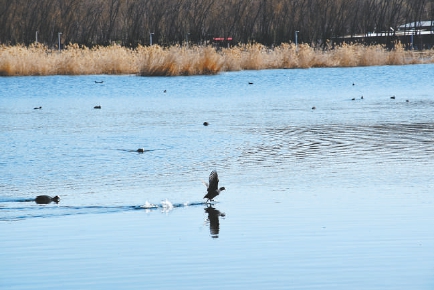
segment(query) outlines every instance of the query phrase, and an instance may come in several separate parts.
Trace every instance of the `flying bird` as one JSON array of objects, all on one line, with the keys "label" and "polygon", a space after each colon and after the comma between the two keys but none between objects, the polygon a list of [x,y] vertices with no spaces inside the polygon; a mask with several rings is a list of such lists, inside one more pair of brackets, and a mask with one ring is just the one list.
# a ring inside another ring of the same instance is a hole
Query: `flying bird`
[{"label": "flying bird", "polygon": [[219,180],[218,176],[217,171],[214,170],[210,173],[209,178],[209,184],[205,182],[204,183],[207,187],[207,194],[203,197],[206,198],[207,198],[207,202],[212,201],[213,201],[214,198],[219,195],[221,191],[225,190],[225,187],[222,187],[218,188],[218,184]]}]

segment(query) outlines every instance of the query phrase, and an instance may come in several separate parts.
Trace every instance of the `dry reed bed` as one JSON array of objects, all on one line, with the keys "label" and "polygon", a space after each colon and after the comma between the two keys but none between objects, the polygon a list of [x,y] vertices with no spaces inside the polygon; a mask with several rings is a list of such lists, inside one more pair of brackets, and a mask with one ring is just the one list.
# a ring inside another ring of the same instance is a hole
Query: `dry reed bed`
[{"label": "dry reed bed", "polygon": [[193,46],[188,48],[180,46],[175,46],[164,48],[156,45],[131,49],[115,45],[106,47],[99,46],[90,49],[76,45],[70,45],[60,52],[51,50],[40,44],[27,47],[23,46],[0,46],[0,76],[51,75],[122,74],[136,74],[144,76],[166,76],[216,74],[223,71],[253,70],[287,68],[336,67],[345,67],[383,65],[392,65],[426,63],[434,63],[434,51],[417,52],[404,50],[402,45],[397,45],[394,50],[386,50],[382,46],[344,45],[325,50],[317,50],[305,44],[301,44],[296,48],[294,44],[284,44],[270,49],[260,44],[246,45],[241,45],[230,48],[218,50],[208,46]]}]

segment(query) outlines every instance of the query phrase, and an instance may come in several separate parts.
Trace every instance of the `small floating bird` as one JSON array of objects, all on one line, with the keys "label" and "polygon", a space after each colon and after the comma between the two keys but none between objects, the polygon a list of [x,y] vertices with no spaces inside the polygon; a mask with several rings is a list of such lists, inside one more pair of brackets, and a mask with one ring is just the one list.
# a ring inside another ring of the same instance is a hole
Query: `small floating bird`
[{"label": "small floating bird", "polygon": [[104,81],[95,81],[96,84],[100,84],[104,83]]},{"label": "small floating bird", "polygon": [[52,202],[58,203],[60,201],[60,197],[56,195],[57,196],[52,197],[47,195],[40,195],[35,198],[35,202],[38,204],[48,204]]},{"label": "small floating bird", "polygon": [[203,125],[204,126],[208,126],[210,124],[208,122],[204,122]]},{"label": "small floating bird", "polygon": [[364,99],[363,95],[362,97],[361,95],[361,99]]},{"label": "small floating bird", "polygon": [[409,102],[408,98],[406,101],[407,102]]},{"label": "small floating bird", "polygon": [[168,91],[166,90],[162,91],[165,93]]},{"label": "small floating bird", "polygon": [[145,152],[144,148],[140,148],[136,150],[138,153],[144,153]]},{"label": "small floating bird", "polygon": [[395,99],[395,96],[391,96],[390,99]]},{"label": "small floating bird", "polygon": [[354,101],[356,99],[354,98],[350,99]]},{"label": "small floating bird", "polygon": [[315,110],[317,108],[314,106],[313,105],[312,110]]},{"label": "small floating bird", "polygon": [[252,82],[248,82],[249,85],[252,85],[254,83]]},{"label": "small floating bird", "polygon": [[33,108],[36,110],[41,109],[43,108],[40,106],[38,107]]},{"label": "small floating bird", "polygon": [[95,106],[94,105],[94,109],[101,109],[101,106],[99,105]]},{"label": "small floating bird", "polygon": [[207,198],[207,202],[212,201],[213,201],[214,198],[219,195],[221,191],[225,190],[225,187],[222,187],[218,188],[218,184],[219,180],[218,176],[217,171],[214,170],[210,173],[209,178],[209,184],[208,184],[204,182],[204,183],[207,187],[207,194],[203,197],[206,198]]}]

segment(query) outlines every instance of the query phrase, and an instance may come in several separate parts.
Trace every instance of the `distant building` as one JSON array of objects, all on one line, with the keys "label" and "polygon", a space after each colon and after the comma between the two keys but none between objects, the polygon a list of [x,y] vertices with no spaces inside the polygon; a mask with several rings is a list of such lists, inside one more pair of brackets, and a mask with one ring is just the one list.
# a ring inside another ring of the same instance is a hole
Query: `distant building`
[{"label": "distant building", "polygon": [[397,31],[391,27],[388,31],[374,32],[370,32],[365,34],[337,37],[332,39],[334,44],[351,43],[360,43],[368,45],[379,44],[385,45],[390,48],[393,48],[396,42],[400,42],[408,49],[413,49],[417,50],[430,49],[434,47],[434,20],[429,21],[423,21],[406,23],[398,26]]},{"label": "distant building", "polygon": [[432,21],[426,21],[412,22],[400,25],[399,27],[398,25],[398,31],[406,32],[410,31],[412,32],[417,31],[421,31],[419,32],[425,31],[434,32],[434,20],[430,20]]}]

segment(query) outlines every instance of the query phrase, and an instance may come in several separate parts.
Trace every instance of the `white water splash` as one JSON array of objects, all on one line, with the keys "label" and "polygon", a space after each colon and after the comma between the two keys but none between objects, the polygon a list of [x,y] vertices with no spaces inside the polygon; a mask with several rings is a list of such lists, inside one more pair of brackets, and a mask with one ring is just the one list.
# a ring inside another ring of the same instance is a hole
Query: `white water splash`
[{"label": "white water splash", "polygon": [[161,209],[163,213],[167,213],[176,208],[186,207],[193,206],[205,205],[209,204],[213,204],[214,203],[198,202],[191,202],[187,201],[182,203],[173,203],[166,198],[166,199],[161,201],[161,203],[157,204],[150,203],[149,201],[146,201],[145,204],[139,207],[144,209],[148,212],[155,209]]},{"label": "white water splash", "polygon": [[149,209],[158,208],[158,205],[153,204],[148,202],[147,200],[144,205],[140,206],[145,209]]},{"label": "white water splash", "polygon": [[174,206],[173,205],[166,197],[166,200],[164,200],[161,202],[161,206],[162,206],[164,212],[167,212],[172,210]]}]

